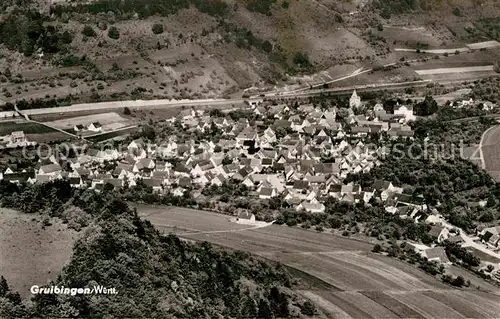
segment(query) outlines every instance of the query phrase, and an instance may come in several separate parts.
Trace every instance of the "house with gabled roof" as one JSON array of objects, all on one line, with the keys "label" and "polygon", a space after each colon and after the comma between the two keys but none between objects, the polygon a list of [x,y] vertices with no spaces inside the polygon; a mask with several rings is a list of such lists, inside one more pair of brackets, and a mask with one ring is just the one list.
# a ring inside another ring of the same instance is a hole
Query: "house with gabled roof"
[{"label": "house with gabled roof", "polygon": [[210,182],[211,186],[212,185],[220,186],[227,181],[226,177],[222,174],[219,174],[213,178]]},{"label": "house with gabled roof", "polygon": [[443,247],[434,247],[432,248],[426,249],[422,251],[422,256],[427,258],[430,261],[435,261],[439,263],[440,264],[451,264]]},{"label": "house with gabled roof", "polygon": [[38,171],[38,175],[58,175],[62,170],[61,166],[58,164],[47,164],[49,165],[44,165],[40,167]]},{"label": "house with gabled roof", "polygon": [[90,131],[94,132],[98,132],[102,131],[102,125],[98,122],[94,122],[92,123],[86,128]]},{"label": "house with gabled roof", "polygon": [[296,211],[300,211],[303,210],[310,213],[324,213],[325,211],[325,206],[321,203],[312,203],[304,201],[305,202],[301,202],[296,208]]}]

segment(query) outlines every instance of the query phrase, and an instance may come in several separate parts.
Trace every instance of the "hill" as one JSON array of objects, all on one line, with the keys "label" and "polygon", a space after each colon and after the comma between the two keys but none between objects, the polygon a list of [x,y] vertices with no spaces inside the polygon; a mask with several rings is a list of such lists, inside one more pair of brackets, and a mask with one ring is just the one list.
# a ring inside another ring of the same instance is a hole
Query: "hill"
[{"label": "hill", "polygon": [[0,76],[2,92],[0,98],[8,102],[20,99],[49,99],[55,105],[84,100],[89,101],[108,99],[170,97],[198,97],[229,96],[248,88],[278,85],[297,85],[318,77],[320,81],[332,80],[362,67],[374,67],[398,61],[412,55],[394,51],[395,47],[417,48],[458,46],[470,42],[498,38],[500,28],[497,21],[500,13],[499,2],[492,0],[401,0],[348,1],[330,0],[305,1],[291,0],[213,0],[209,1],[191,0],[148,1],[142,0],[103,0],[71,3],[36,0],[11,0],[4,5],[0,28]]},{"label": "hill", "polygon": [[[297,317],[301,314],[312,315],[317,313],[313,304],[297,296],[293,290],[294,280],[282,266],[270,264],[244,253],[217,249],[206,243],[194,245],[183,242],[174,236],[162,236],[147,222],[143,221],[123,202],[117,199],[110,193],[98,194],[89,190],[72,192],[66,182],[55,182],[42,186],[27,186],[18,189],[1,185],[2,205],[18,206],[13,200],[19,196],[25,198],[25,205],[37,205],[54,216],[62,214],[61,206],[75,205],[93,216],[85,232],[76,242],[71,260],[64,268],[52,285],[76,288],[93,288],[98,285],[115,289],[116,294],[96,294],[70,295],[38,294],[33,299],[33,304],[23,303],[20,297],[8,289],[3,278],[0,284],[0,317],[5,318],[31,317],[36,318],[100,317],[115,318],[203,318],[230,317],[251,318]],[[34,201],[40,193],[52,194],[45,202]]]}]

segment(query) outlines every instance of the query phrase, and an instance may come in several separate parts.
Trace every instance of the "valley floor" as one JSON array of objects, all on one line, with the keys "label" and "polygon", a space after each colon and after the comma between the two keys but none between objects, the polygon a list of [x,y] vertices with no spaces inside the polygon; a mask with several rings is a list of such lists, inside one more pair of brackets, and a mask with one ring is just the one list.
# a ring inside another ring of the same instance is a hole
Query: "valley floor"
[{"label": "valley floor", "polygon": [[304,274],[303,278],[314,278],[307,289],[302,290],[303,294],[314,301],[326,311],[336,316],[359,318],[394,318],[403,317],[426,318],[438,317],[457,318],[471,317],[478,318],[492,318],[500,314],[500,290],[493,286],[485,285],[491,291],[481,291],[470,289],[456,289],[446,285],[413,267],[394,259],[370,253],[372,245],[367,243],[334,235],[275,225],[256,229],[248,229],[248,226],[232,223],[229,217],[209,212],[178,208],[146,206],[138,206],[139,213],[161,231],[175,233],[188,240],[203,241],[252,253],[281,263]]}]

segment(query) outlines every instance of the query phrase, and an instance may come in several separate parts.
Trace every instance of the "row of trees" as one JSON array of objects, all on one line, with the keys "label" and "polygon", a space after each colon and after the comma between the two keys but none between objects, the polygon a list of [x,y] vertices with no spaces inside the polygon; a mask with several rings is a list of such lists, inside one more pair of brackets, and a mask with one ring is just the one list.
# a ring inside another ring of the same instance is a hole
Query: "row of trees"
[{"label": "row of trees", "polygon": [[211,0],[209,1],[201,0],[115,0],[100,0],[92,2],[76,4],[71,6],[63,5],[56,5],[51,8],[51,13],[57,16],[61,16],[65,13],[95,14],[112,12],[124,18],[128,18],[137,12],[140,18],[145,18],[156,15],[166,16],[177,13],[179,10],[189,8],[192,4],[200,11],[216,17],[221,17],[227,14],[229,8],[226,2],[222,0]]}]

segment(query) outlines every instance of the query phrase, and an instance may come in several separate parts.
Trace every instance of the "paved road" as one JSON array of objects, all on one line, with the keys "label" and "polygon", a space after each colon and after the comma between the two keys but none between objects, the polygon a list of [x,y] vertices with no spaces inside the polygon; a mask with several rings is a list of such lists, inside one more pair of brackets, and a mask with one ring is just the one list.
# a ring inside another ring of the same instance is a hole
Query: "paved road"
[{"label": "paved road", "polygon": [[[241,104],[246,101],[250,102],[262,99],[261,95],[256,95],[249,98],[219,99],[181,100],[170,100],[166,99],[156,100],[141,100],[117,101],[81,104],[76,104],[69,106],[53,108],[22,110],[23,114],[29,115],[35,115],[76,112],[102,110],[123,109],[124,107],[146,109],[168,109],[182,107],[207,106],[218,107],[224,107]],[[342,87],[322,89],[302,90],[291,91],[287,93],[281,92],[269,92],[262,95],[267,98],[275,98],[279,99],[286,98],[305,98],[325,94],[344,94],[356,89],[362,92],[378,91],[383,90],[399,90],[411,87],[424,87],[430,83],[437,83],[430,80],[422,80],[397,83],[379,83]],[[0,112],[0,118],[12,118],[13,112],[11,111]],[[462,82],[463,81],[436,81],[440,84],[447,86]],[[371,70],[364,70],[347,76],[346,78],[359,75]],[[391,64],[385,65],[390,66]]]},{"label": "paved road", "polygon": [[394,259],[370,253],[372,245],[364,242],[328,234],[276,225],[260,228],[254,228],[230,222],[228,216],[208,212],[179,208],[159,207],[142,205],[138,207],[139,214],[150,221],[159,231],[173,232],[190,241],[207,241],[215,244],[249,252],[285,264],[297,278],[301,278],[301,293],[313,300],[323,309],[334,316],[353,318],[464,318],[491,318],[500,313],[500,291],[492,285],[490,292],[478,291],[474,289],[464,290],[455,289],[440,282],[418,269]]}]

